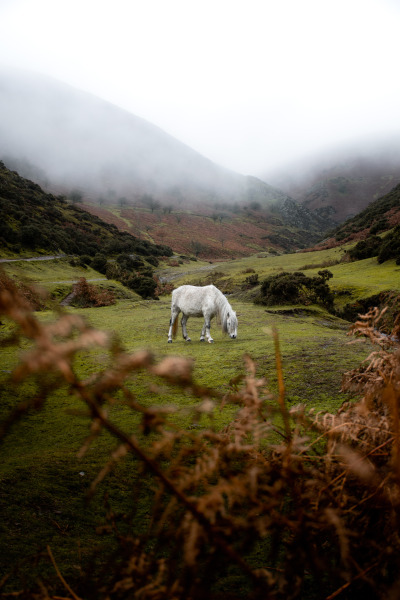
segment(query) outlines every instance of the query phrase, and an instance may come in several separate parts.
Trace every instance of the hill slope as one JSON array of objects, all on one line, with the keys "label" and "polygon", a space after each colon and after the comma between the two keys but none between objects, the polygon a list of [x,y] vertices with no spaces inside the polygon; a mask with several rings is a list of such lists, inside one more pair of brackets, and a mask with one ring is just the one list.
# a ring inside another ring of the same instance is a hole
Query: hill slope
[{"label": "hill slope", "polygon": [[127,203],[122,206],[108,205],[81,205],[84,209],[106,221],[113,224],[123,231],[127,231],[141,238],[159,244],[166,244],[179,254],[189,254],[208,259],[222,259],[246,256],[260,252],[281,253],[308,247],[321,239],[321,233],[324,229],[325,222],[303,207],[289,198],[270,207],[264,207],[259,203],[241,206],[202,204],[196,207],[170,205],[151,209],[144,202]]},{"label": "hill slope", "polygon": [[220,167],[152,124],[107,102],[52,79],[27,73],[2,70],[0,74],[0,157],[7,165],[53,191],[66,193],[75,188],[81,189],[85,196],[95,200],[99,197],[115,201],[120,197],[137,198],[144,193],[153,194],[161,199],[199,203],[205,200],[237,202],[252,200],[268,203],[287,196],[261,181],[246,177]]},{"label": "hill slope", "polygon": [[328,216],[338,224],[354,216],[363,210],[371,202],[384,195],[400,181],[400,140],[386,138],[365,142],[351,148],[339,148],[334,152],[302,164],[294,165],[271,179],[279,187],[309,209],[319,214]]},{"label": "hill slope", "polygon": [[0,161],[0,247],[5,251],[16,253],[23,251],[56,253],[61,251],[69,254],[93,256],[98,253],[114,254],[120,252],[132,252],[146,257],[172,254],[171,249],[164,246],[155,246],[147,241],[139,240],[128,233],[120,232],[114,225],[106,223],[99,218],[89,214],[78,207],[68,203],[65,198],[46,193],[35,183],[22,177],[6,168]]},{"label": "hill slope", "polygon": [[[0,71],[0,156],[6,165],[38,183],[47,190],[57,194],[75,195],[82,207],[125,230],[153,242],[163,243],[165,239],[177,252],[193,252],[186,239],[206,247],[205,255],[219,257],[247,254],[270,248],[285,251],[309,246],[322,237],[323,233],[334,226],[333,221],[301,206],[286,194],[255,177],[246,177],[220,167],[148,122],[97,98],[50,79],[31,75]],[[155,205],[185,215],[184,228],[177,219],[164,217],[160,227],[156,219]],[[118,206],[132,209],[117,219],[115,213]],[[146,209],[142,214],[133,209],[138,206]],[[217,210],[217,221],[213,218]]]},{"label": "hill slope", "polygon": [[[317,245],[317,249],[333,247],[350,242],[354,242],[366,241],[370,250],[377,251],[374,253],[366,253],[370,256],[379,254],[376,244],[380,241],[376,239],[377,234],[381,235],[393,229],[398,231],[400,224],[400,183],[388,193],[372,202],[362,211],[354,217],[349,219],[333,231],[330,236]],[[391,238],[391,233],[387,237],[388,243]],[[392,244],[395,244],[393,237]],[[393,254],[392,258],[398,255]]]}]

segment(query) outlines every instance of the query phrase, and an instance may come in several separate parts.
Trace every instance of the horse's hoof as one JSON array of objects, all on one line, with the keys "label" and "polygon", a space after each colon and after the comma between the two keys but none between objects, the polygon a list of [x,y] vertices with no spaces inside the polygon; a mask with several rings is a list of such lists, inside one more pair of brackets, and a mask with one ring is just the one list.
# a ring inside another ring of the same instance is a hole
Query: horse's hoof
[{"label": "horse's hoof", "polygon": [[186,338],[186,342],[191,342],[191,339],[190,338]]},{"label": "horse's hoof", "polygon": [[168,343],[172,343],[172,340],[168,340]]},{"label": "horse's hoof", "polygon": [[200,342],[204,342],[205,341],[204,338],[200,338]]},{"label": "horse's hoof", "polygon": [[215,340],[212,339],[208,340],[208,343],[214,343],[214,341]]}]

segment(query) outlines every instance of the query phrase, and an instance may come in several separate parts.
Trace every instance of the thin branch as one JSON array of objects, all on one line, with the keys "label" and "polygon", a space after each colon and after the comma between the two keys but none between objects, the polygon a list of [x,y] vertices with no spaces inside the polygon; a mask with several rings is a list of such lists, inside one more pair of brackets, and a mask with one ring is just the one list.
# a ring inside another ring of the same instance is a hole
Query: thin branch
[{"label": "thin branch", "polygon": [[283,375],[282,362],[280,350],[279,339],[278,332],[274,326],[272,330],[273,335],[275,350],[276,367],[278,380],[278,393],[279,391],[278,401],[281,409],[287,441],[291,441],[292,437],[290,426],[289,414],[285,402],[285,388]]},{"label": "thin branch", "polygon": [[57,575],[67,590],[72,596],[75,600],[81,600],[81,598],[75,594],[75,593],[66,581],[59,570],[52,552],[50,547],[51,546],[47,545],[47,551],[51,560],[52,563],[56,571]]}]

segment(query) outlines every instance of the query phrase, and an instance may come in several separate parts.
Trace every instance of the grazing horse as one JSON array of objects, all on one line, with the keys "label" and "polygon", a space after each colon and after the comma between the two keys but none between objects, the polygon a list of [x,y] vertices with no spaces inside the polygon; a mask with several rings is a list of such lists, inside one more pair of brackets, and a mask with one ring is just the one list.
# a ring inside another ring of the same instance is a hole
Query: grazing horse
[{"label": "grazing horse", "polygon": [[209,344],[214,341],[210,334],[210,321],[216,315],[218,316],[222,326],[222,331],[229,334],[231,338],[237,338],[237,329],[238,323],[236,315],[223,293],[213,285],[201,286],[184,285],[172,291],[171,313],[170,326],[168,336],[168,343],[172,343],[172,336],[175,337],[178,325],[178,315],[182,311],[182,318],[181,322],[183,338],[187,341],[191,341],[187,334],[186,325],[189,316],[204,316],[204,323],[199,341],[204,341],[206,334]]}]

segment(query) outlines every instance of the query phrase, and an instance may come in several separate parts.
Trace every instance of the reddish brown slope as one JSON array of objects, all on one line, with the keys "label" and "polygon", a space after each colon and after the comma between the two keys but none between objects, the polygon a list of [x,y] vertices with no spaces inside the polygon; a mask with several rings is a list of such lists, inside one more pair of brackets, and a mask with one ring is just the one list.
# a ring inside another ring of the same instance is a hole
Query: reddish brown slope
[{"label": "reddish brown slope", "polygon": [[140,238],[170,246],[176,253],[196,255],[206,259],[217,258],[228,258],[251,255],[261,251],[281,252],[307,246],[308,233],[299,231],[294,228],[285,227],[279,217],[266,210],[257,210],[243,209],[239,211],[226,209],[218,212],[215,208],[203,206],[194,212],[181,209],[168,212],[162,209],[153,211],[140,207],[128,207],[124,208],[84,205],[84,209],[109,223],[113,223],[121,230],[127,231]]}]

